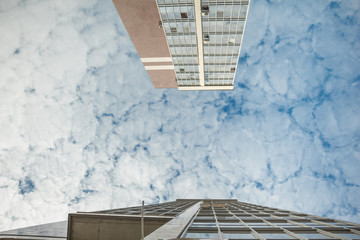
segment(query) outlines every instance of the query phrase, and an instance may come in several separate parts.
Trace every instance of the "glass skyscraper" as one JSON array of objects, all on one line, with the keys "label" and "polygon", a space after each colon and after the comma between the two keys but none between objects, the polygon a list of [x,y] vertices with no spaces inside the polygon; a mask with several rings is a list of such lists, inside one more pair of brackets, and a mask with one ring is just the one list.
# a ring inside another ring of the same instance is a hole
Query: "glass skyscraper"
[{"label": "glass skyscraper", "polygon": [[246,203],[231,199],[178,199],[171,202],[141,206],[92,212],[79,212],[69,214],[68,221],[53,223],[3,232],[0,233],[0,239],[70,239],[74,240],[83,239],[95,240],[122,239],[141,239],[143,234],[145,240],[174,239],[257,239],[302,239],[360,239],[360,224],[316,216],[308,214]]},{"label": "glass skyscraper", "polygon": [[234,85],[234,79],[239,57],[250,1],[246,0],[151,0],[147,1],[139,0],[112,0],[122,20],[155,87],[161,88],[176,87],[180,90],[232,90]]}]

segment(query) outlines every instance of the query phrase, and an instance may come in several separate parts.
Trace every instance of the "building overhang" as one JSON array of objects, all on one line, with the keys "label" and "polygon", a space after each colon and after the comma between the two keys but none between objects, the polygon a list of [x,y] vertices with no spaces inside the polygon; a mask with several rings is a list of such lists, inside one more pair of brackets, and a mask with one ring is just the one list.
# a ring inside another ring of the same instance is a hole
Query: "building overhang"
[{"label": "building overhang", "polygon": [[179,85],[178,90],[183,91],[193,91],[210,90],[233,90],[234,86],[180,86]]},{"label": "building overhang", "polygon": [[[68,230],[67,239],[70,240],[83,240],[81,239],[92,240],[119,239],[120,235],[122,240],[128,240],[141,239],[141,215],[130,215],[108,214],[86,213],[70,213],[68,217]],[[144,218],[144,233],[147,235],[154,231],[169,221],[173,219],[173,217],[165,216],[152,216],[146,215]]]}]

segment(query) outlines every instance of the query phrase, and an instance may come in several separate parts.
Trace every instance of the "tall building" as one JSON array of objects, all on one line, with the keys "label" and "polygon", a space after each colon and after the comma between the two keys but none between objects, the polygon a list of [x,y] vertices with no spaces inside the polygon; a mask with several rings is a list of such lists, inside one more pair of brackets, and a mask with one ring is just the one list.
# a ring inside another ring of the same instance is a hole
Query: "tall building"
[{"label": "tall building", "polygon": [[116,239],[131,240],[141,239],[143,233],[145,240],[186,239],[294,239],[360,239],[360,224],[343,221],[296,212],[246,203],[231,199],[178,199],[175,201],[158,204],[92,212],[79,212],[69,214],[68,221],[48,224],[2,232],[0,234],[0,239],[39,239],[100,240]]},{"label": "tall building", "polygon": [[119,0],[112,0],[123,22],[147,72],[156,88],[177,88],[181,90],[233,90],[234,80],[247,18],[250,0]]}]

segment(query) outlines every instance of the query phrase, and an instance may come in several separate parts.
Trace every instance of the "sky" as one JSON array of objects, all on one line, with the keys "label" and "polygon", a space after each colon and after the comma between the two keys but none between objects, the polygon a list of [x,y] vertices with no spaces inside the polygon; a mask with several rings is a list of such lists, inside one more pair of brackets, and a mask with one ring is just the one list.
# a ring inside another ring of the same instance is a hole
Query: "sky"
[{"label": "sky", "polygon": [[360,0],[333,1],[321,0],[294,1],[252,0],[233,91],[182,92],[175,89],[155,89],[152,84],[114,7],[110,0],[45,1],[41,0],[1,0],[0,6],[0,230],[4,230],[66,219],[69,212],[98,210],[139,205],[143,199],[146,204],[169,201],[178,198],[235,198],[241,201],[360,223],[360,64]]}]

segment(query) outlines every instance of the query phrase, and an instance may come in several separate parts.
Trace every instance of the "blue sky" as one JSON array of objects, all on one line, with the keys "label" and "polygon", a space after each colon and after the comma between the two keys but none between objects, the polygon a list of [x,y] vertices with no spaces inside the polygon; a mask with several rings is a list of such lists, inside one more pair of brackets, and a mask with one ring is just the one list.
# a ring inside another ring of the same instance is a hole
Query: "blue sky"
[{"label": "blue sky", "polygon": [[243,201],[334,218],[359,222],[360,171],[360,27],[360,2],[356,0],[336,1],[272,1],[252,0],[233,91],[215,92],[180,92],[175,89],[154,89],[111,1],[82,0],[76,1],[26,1],[6,0],[0,2],[0,196],[0,230],[66,219],[67,213],[79,210],[95,210],[139,205],[142,199],[147,203],[161,202],[178,198],[236,198]]}]

